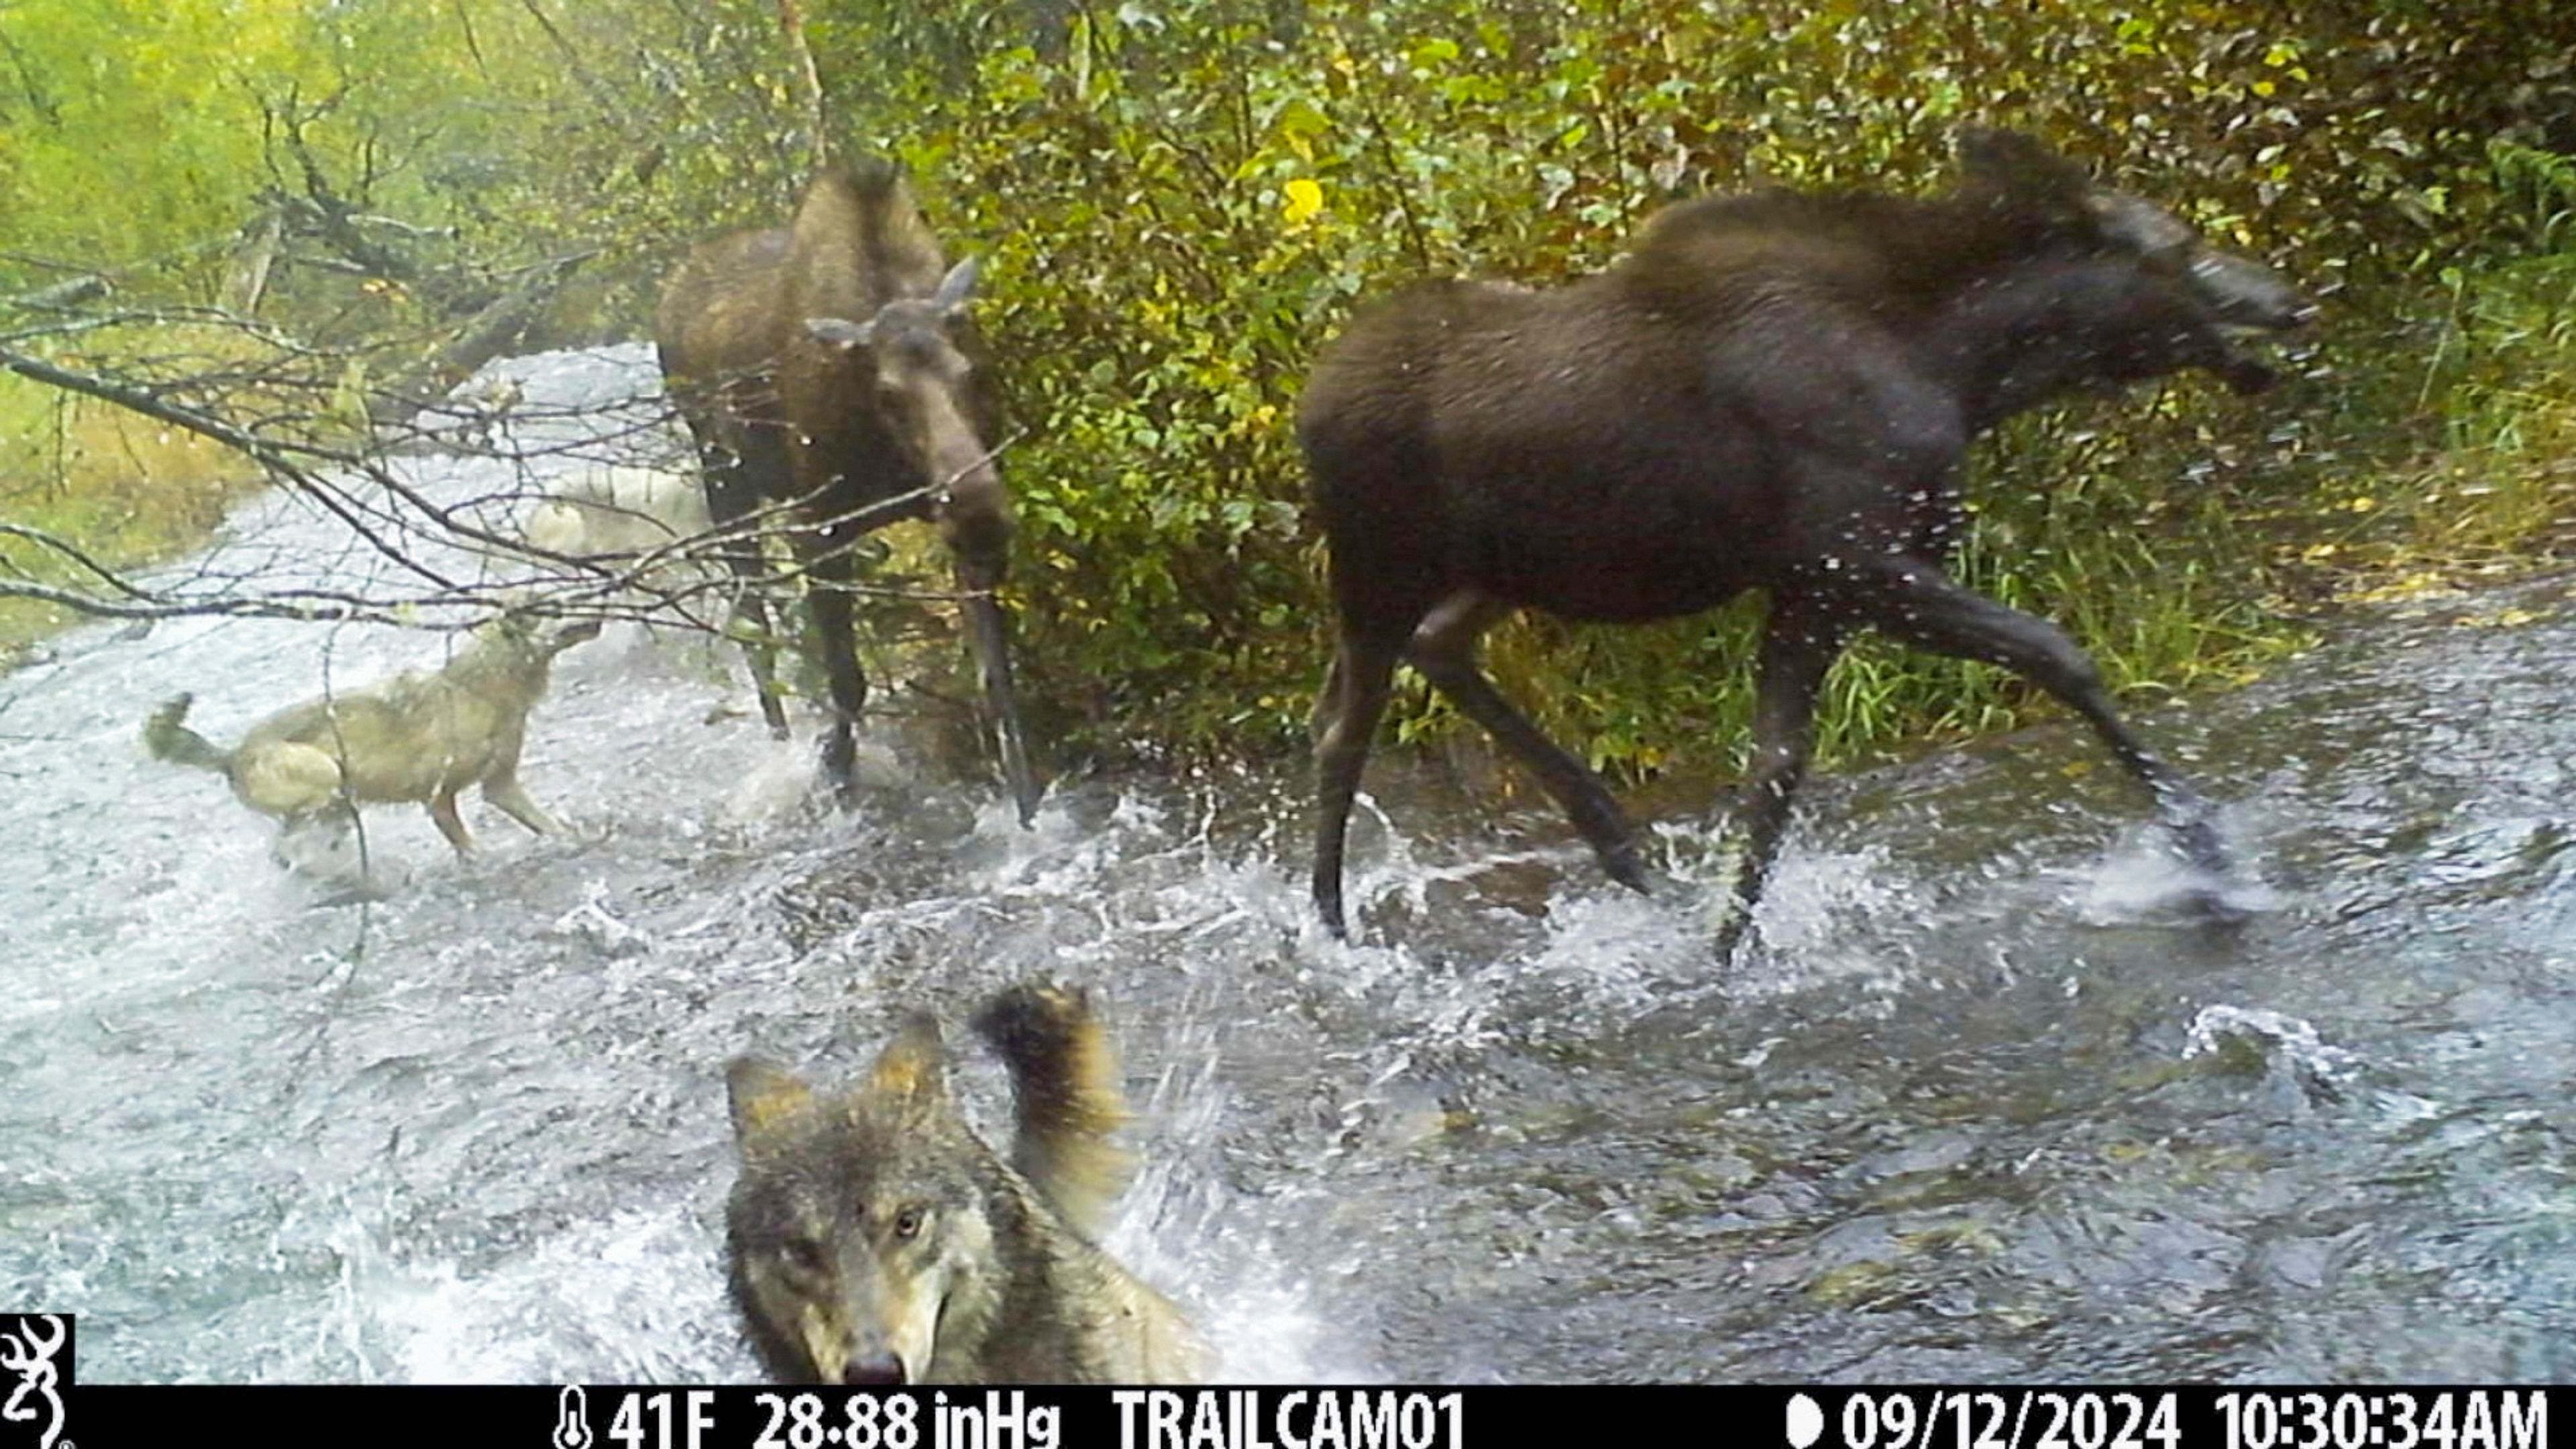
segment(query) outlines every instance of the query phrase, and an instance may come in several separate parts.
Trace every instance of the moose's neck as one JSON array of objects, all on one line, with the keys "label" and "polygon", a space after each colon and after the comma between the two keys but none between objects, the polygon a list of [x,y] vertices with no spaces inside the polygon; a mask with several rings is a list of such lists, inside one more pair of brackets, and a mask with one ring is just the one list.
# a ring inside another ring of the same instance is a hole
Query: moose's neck
[{"label": "moose's neck", "polygon": [[2031,263],[1966,284],[1924,318],[1919,337],[1925,361],[1959,397],[1972,434],[1982,434],[2013,415],[2078,390],[2167,371],[2144,360],[2164,340],[2135,304],[2132,267],[2101,258],[2073,258],[2041,264]]}]

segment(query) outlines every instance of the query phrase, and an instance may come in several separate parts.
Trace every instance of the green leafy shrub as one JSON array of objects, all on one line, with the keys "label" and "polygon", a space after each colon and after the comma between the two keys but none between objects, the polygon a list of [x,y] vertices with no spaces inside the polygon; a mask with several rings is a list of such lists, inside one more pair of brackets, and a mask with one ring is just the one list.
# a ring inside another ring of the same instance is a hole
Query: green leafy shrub
[{"label": "green leafy shrub", "polygon": [[[1023,595],[1038,698],[1073,704],[1101,739],[1231,751],[1298,741],[1331,622],[1289,425],[1303,368],[1361,295],[1418,276],[1473,274],[1545,282],[1610,261],[1639,220],[1668,198],[1769,182],[1921,189],[1943,184],[1952,130],[1966,119],[2026,126],[2176,207],[2223,242],[2269,255],[2384,327],[2410,279],[2482,242],[2496,193],[2483,154],[2490,136],[2526,133],[2571,91],[2524,5],[2302,7],[2161,0],[2102,5],[1700,4],[1589,0],[1548,7],[1152,0],[1068,11],[1058,33],[1015,6],[911,7],[847,0],[823,8],[815,35],[838,113],[859,137],[913,163],[947,232],[994,248],[993,315],[1025,433],[1007,459],[1027,529]],[[2262,405],[2233,404],[2196,382],[2024,421],[1988,447],[1963,577],[2074,627],[2123,687],[2174,686],[2255,669],[2299,635],[2259,612],[2262,519],[2296,506],[2325,462],[2391,444],[2388,407],[2355,407],[2342,434],[2295,421],[2342,380],[2330,378]],[[1730,764],[1742,741],[1750,613],[1602,633],[1525,619],[1492,637],[1494,672],[1548,727],[1619,771]],[[2016,682],[1971,666],[1863,648],[1831,685],[1827,754],[2016,721],[2032,702]],[[1414,739],[1449,727],[1439,702],[1417,688],[1398,702],[1399,728]]]},{"label": "green leafy shrub", "polygon": [[[2300,558],[2346,530],[2426,519],[2463,546],[2509,551],[2555,527],[2567,505],[2536,460],[2508,494],[2486,470],[2562,446],[2544,391],[2563,376],[2564,167],[2576,140],[2576,55],[2558,0],[2070,0],[1909,4],[1894,0],[1124,0],[1112,7],[1053,0],[805,0],[841,139],[908,159],[952,248],[986,252],[988,312],[1019,429],[1004,458],[1026,524],[1018,591],[1039,724],[1090,746],[1229,754],[1296,747],[1331,629],[1290,421],[1305,367],[1362,296],[1420,276],[1481,275],[1545,284],[1610,262],[1645,215],[1675,197],[1769,183],[1921,190],[1945,184],[1951,133],[1966,120],[2023,126],[2310,283],[2329,303],[2323,339],[2284,395],[2245,405],[2192,381],[2021,420],[1984,446],[1959,571],[1979,588],[2068,623],[2124,689],[2176,688],[2251,671],[2301,637],[2266,601],[2299,588]],[[0,18],[13,84],[0,87],[0,205],[13,219],[0,296],[57,279],[29,258],[116,269],[128,299],[220,301],[228,290],[226,233],[305,181],[280,129],[290,120],[350,200],[438,233],[466,286],[551,255],[599,249],[543,344],[644,333],[659,276],[696,237],[784,215],[811,154],[772,0],[604,0],[590,7],[357,0],[322,8],[25,0]],[[1752,607],[1650,628],[1594,631],[1523,619],[1494,632],[1493,672],[1554,733],[1620,773],[1731,767],[1742,744]],[[2035,701],[1993,671],[1865,645],[1830,682],[1826,756],[2022,720]],[[451,307],[380,278],[303,271],[280,282],[269,311],[297,331],[398,338]],[[1455,721],[1417,686],[1397,710],[1407,738],[1443,737]],[[2454,481],[2423,461],[2445,442],[2461,453]]]}]

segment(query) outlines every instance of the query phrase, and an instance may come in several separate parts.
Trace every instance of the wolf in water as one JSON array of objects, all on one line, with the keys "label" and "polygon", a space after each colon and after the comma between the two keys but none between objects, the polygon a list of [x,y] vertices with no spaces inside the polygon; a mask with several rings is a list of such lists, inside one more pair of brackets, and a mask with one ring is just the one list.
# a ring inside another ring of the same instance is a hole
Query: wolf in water
[{"label": "wolf in water", "polygon": [[[643,557],[706,533],[711,527],[703,490],[693,476],[645,467],[603,464],[578,468],[553,481],[546,495],[527,515],[522,534],[532,547],[569,556],[613,555],[616,563],[640,562]],[[685,567],[645,570],[647,582],[684,583]]]},{"label": "wolf in water", "polygon": [[560,651],[599,633],[598,621],[552,622],[513,612],[484,628],[446,667],[431,674],[407,673],[366,689],[329,694],[279,713],[255,727],[231,750],[220,749],[183,724],[194,697],[182,693],[161,706],[145,723],[144,742],[156,758],[222,772],[245,805],[282,823],[282,836],[319,823],[342,835],[354,825],[357,804],[402,801],[421,802],[459,855],[470,852],[473,841],[458,812],[456,796],[467,786],[479,784],[486,799],[534,832],[555,834],[563,828],[524,791],[516,776],[528,714],[548,686],[552,661]]},{"label": "wolf in water", "polygon": [[975,1016],[974,1028],[1008,1065],[1016,1097],[1017,1139],[1007,1164],[975,1134],[947,1090],[941,1031],[930,1016],[913,1017],[853,1091],[828,1097],[774,1064],[746,1057],[731,1064],[728,1087],[741,1167],[728,1207],[729,1284],[754,1349],[779,1381],[876,1385],[991,1382],[1189,1382],[1204,1376],[1207,1352],[1179,1309],[1108,1256],[1095,1239],[1132,1175],[1133,1161],[1111,1138],[1128,1116],[1108,1036],[1083,991],[1027,984],[1002,993]]}]

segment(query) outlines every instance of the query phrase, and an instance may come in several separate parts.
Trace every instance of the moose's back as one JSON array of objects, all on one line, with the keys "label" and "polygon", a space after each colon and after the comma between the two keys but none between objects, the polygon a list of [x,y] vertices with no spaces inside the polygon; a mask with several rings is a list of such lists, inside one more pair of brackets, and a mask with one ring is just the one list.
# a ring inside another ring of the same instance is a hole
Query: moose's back
[{"label": "moose's back", "polygon": [[1308,455],[1319,521],[1332,541],[1336,590],[1398,590],[1427,601],[1469,585],[1570,618],[1621,622],[1695,611],[1766,580],[1777,563],[1763,541],[1779,537],[1788,498],[1778,483],[1771,415],[1743,403],[1729,377],[1759,370],[1769,326],[1813,326],[1803,317],[1775,322],[1751,305],[1725,327],[1677,314],[1615,272],[1544,292],[1485,282],[1433,282],[1406,289],[1357,319],[1323,355],[1300,402],[1300,440]]},{"label": "moose's back", "polygon": [[754,383],[770,369],[781,342],[784,311],[783,283],[791,238],[786,228],[774,228],[728,234],[695,247],[664,289],[656,314],[657,351],[675,402],[695,427],[713,418],[714,389],[726,391],[733,412],[776,412],[774,389]]}]

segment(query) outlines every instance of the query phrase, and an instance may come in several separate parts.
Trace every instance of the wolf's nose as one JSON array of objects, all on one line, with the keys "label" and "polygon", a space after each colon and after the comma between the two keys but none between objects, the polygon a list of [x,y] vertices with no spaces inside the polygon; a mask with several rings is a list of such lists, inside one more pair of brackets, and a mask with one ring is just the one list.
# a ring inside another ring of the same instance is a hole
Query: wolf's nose
[{"label": "wolf's nose", "polygon": [[877,1355],[852,1357],[845,1366],[842,1381],[846,1387],[890,1387],[904,1385],[908,1381],[900,1356],[890,1351]]}]

